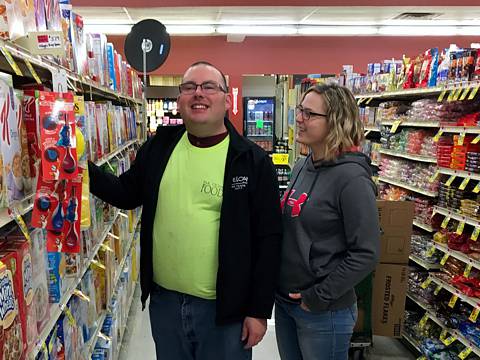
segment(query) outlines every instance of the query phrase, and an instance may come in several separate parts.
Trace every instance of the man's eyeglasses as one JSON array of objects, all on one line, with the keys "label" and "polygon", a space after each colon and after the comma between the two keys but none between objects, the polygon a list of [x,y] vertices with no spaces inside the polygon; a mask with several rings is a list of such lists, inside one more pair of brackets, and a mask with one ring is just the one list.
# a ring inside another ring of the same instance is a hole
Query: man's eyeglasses
[{"label": "man's eyeglasses", "polygon": [[306,121],[311,120],[309,119],[313,116],[317,116],[326,117],[328,116],[325,114],[324,114],[313,112],[307,109],[304,109],[301,105],[297,105],[295,109],[296,109],[296,116],[301,115],[303,120]]},{"label": "man's eyeglasses", "polygon": [[227,91],[220,85],[216,83],[211,81],[207,81],[200,84],[195,83],[193,82],[189,82],[183,83],[179,85],[179,90],[181,94],[190,95],[194,94],[198,88],[196,87],[200,87],[202,91],[206,94],[211,95],[215,94],[219,92],[223,92],[226,93]]}]

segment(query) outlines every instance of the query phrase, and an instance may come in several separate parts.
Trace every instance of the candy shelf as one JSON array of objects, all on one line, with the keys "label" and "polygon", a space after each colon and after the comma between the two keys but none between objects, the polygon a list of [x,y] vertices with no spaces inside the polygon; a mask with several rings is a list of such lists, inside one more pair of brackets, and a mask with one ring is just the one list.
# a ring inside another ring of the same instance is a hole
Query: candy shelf
[{"label": "candy shelf", "polygon": [[480,174],[470,172],[466,171],[450,169],[449,168],[439,167],[439,174],[450,175],[450,176],[454,175],[458,177],[465,178],[470,178],[471,180],[475,180],[480,181]]},{"label": "candy shelf", "polygon": [[422,260],[422,259],[417,256],[411,254],[409,257],[409,259],[413,261],[427,270],[437,270],[441,268],[441,265],[439,264],[431,264]]},{"label": "candy shelf", "polygon": [[420,221],[416,219],[413,220],[413,225],[426,231],[431,233],[435,231],[430,225],[425,224]]},{"label": "candy shelf", "polygon": [[465,295],[459,290],[434,275],[430,274],[430,279],[435,283],[452,294],[453,295],[455,295],[464,302],[470,305],[475,308],[479,307],[480,305],[480,299],[471,297]]},{"label": "candy shelf", "polygon": [[436,206],[434,206],[434,213],[440,214],[460,222],[465,222],[465,223],[473,226],[478,227],[480,226],[480,222],[476,219],[466,216],[460,214],[456,212],[442,207]]},{"label": "candy shelf", "polygon": [[456,133],[475,134],[480,134],[480,127],[471,127],[451,126],[442,126],[441,125],[440,130],[445,133]]},{"label": "candy shelf", "polygon": [[368,125],[364,126],[364,128],[365,131],[376,132],[380,132],[380,130],[377,126]]},{"label": "candy shelf", "polygon": [[431,191],[420,189],[420,188],[409,185],[402,182],[391,179],[381,176],[379,176],[377,180],[406,189],[423,195],[431,197],[436,197],[439,195],[436,193]]},{"label": "candy shelf", "polygon": [[477,260],[471,258],[466,254],[462,253],[462,252],[450,249],[446,246],[442,244],[436,243],[434,243],[435,248],[443,252],[443,253],[453,257],[457,259],[478,269],[480,269],[480,262]]},{"label": "candy shelf", "polygon": [[386,155],[417,161],[419,162],[432,163],[436,164],[438,160],[434,157],[423,156],[419,155],[415,155],[397,151],[392,150],[388,149],[380,149],[379,152]]},{"label": "candy shelf", "polygon": [[[441,127],[439,122],[435,122],[409,121],[401,121],[398,126],[418,127],[423,128],[427,128],[425,127],[432,128],[437,128]],[[394,125],[397,121],[389,120],[384,120],[386,121],[381,121],[381,125],[384,126],[390,126]]]}]

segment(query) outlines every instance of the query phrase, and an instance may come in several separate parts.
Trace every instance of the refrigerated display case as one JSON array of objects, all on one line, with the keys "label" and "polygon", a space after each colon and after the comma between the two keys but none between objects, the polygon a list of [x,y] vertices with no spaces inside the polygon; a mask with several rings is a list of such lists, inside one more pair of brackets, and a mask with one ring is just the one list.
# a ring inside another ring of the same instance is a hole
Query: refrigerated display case
[{"label": "refrigerated display case", "polygon": [[275,97],[243,97],[244,113],[244,135],[252,141],[256,143],[268,152],[272,151],[275,138]]}]

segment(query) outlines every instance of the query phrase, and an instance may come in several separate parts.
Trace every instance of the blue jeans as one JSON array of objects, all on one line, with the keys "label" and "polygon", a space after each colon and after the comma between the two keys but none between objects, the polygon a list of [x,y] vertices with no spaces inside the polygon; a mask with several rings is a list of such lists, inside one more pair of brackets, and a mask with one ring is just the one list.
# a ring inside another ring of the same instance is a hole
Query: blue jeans
[{"label": "blue jeans", "polygon": [[[151,327],[156,349],[157,360],[252,360],[252,349],[245,350],[241,337],[243,323],[240,322],[222,326],[215,325],[216,305],[216,300],[208,300],[168,290],[155,284],[150,296],[150,303],[149,307]],[[143,354],[138,354],[141,359]]]},{"label": "blue jeans", "polygon": [[355,304],[348,308],[335,311],[325,311],[318,313],[309,312],[302,309],[300,305],[277,299],[275,303],[275,322],[277,343],[281,359],[286,360],[347,360],[349,347],[353,329],[357,319],[357,305]]}]

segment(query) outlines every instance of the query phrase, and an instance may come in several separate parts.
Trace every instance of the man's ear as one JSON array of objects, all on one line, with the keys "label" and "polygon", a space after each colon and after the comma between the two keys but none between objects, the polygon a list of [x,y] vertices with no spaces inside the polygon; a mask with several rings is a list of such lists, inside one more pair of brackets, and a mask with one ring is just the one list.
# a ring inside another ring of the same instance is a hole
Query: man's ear
[{"label": "man's ear", "polygon": [[229,92],[228,94],[227,92],[225,101],[226,103],[226,109],[227,111],[231,109],[232,105],[232,96]]}]

